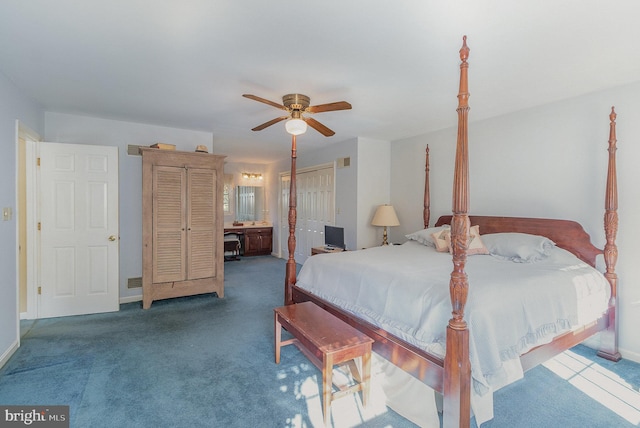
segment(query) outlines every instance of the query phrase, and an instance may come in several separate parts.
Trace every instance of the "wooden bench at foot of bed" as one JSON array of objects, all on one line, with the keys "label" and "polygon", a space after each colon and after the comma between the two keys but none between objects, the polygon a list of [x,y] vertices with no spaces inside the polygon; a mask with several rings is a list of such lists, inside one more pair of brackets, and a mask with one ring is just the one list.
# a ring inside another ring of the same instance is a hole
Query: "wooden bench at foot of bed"
[{"label": "wooden bench at foot of bed", "polygon": [[[322,397],[324,421],[328,421],[331,402],[345,395],[362,391],[362,404],[366,407],[370,388],[371,352],[373,340],[364,334],[337,318],[311,302],[302,303],[275,308],[275,363],[279,364],[281,347],[294,343],[322,373]],[[332,393],[333,381],[333,366],[347,363],[357,383],[349,387],[342,388],[336,393]],[[284,341],[280,340],[283,326],[294,338]],[[360,374],[354,364],[355,358],[361,358],[362,369]]]}]

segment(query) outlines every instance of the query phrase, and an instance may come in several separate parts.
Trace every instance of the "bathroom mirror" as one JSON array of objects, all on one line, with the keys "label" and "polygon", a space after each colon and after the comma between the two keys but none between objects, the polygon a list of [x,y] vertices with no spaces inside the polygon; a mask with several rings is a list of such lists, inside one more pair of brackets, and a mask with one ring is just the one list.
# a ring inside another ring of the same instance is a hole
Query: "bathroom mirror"
[{"label": "bathroom mirror", "polygon": [[264,187],[250,186],[236,186],[236,212],[235,217],[237,221],[260,221],[264,220],[263,216],[264,204]]}]

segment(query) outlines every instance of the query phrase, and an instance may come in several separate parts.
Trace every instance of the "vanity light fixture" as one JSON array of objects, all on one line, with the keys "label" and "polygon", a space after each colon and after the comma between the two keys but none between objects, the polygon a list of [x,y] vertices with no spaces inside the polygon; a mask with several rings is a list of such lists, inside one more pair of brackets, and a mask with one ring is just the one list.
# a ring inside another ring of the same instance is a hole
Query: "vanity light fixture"
[{"label": "vanity light fixture", "polygon": [[260,173],[253,173],[243,172],[242,174],[242,178],[245,179],[262,180],[263,178],[262,174]]}]

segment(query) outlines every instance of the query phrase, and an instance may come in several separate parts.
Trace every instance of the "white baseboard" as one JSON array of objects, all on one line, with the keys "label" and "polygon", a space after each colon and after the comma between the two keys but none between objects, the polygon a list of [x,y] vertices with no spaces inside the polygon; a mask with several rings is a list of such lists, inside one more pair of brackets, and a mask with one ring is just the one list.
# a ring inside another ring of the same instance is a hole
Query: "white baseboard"
[{"label": "white baseboard", "polygon": [[122,304],[131,303],[135,302],[142,301],[142,295],[137,295],[133,296],[122,297],[119,299],[119,303]]},{"label": "white baseboard", "polygon": [[[618,348],[618,352],[621,354],[622,358],[633,362],[640,363],[640,353],[635,352],[619,347]],[[600,343],[599,339],[599,335],[596,334],[590,338],[586,339],[582,344],[587,346],[595,350],[599,350]]]},{"label": "white baseboard", "polygon": [[619,351],[623,358],[640,364],[640,353],[635,352],[620,348]]},{"label": "white baseboard", "polygon": [[0,357],[0,368],[1,368],[8,362],[12,355],[16,352],[19,347],[19,340],[16,340]]}]

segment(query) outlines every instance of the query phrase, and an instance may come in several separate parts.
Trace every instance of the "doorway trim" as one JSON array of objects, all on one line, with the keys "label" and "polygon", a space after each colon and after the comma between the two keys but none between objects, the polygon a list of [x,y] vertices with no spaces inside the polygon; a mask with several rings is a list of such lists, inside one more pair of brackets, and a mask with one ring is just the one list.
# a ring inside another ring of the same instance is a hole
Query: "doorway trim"
[{"label": "doorway trim", "polygon": [[[38,246],[37,225],[37,198],[36,185],[37,163],[37,142],[42,141],[39,134],[17,120],[16,121],[16,207],[20,206],[20,198],[24,198],[25,208],[24,216],[18,208],[16,220],[17,225],[16,230],[16,265],[17,277],[16,281],[17,293],[16,307],[20,319],[37,319],[37,290],[36,285],[38,281],[38,254],[36,250]],[[20,258],[21,246],[26,247],[26,269],[20,269]],[[26,311],[20,311],[20,295],[26,291]],[[24,159],[20,155],[20,149],[21,139],[25,143]],[[26,239],[21,243],[20,230],[24,227],[26,231]],[[21,194],[20,185],[21,179],[27,180],[24,186],[24,194]],[[23,280],[27,281],[25,290],[21,290],[20,284]],[[24,177],[19,176],[22,168],[25,172]],[[25,274],[27,278],[22,278]]]}]

